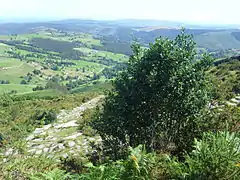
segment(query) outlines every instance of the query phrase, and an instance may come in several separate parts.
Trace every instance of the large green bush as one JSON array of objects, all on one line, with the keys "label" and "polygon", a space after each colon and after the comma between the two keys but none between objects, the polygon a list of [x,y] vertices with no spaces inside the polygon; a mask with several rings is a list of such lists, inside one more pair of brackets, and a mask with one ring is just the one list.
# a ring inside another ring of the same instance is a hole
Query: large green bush
[{"label": "large green bush", "polygon": [[170,144],[174,144],[175,148],[171,149],[178,154],[190,148],[194,137],[201,133],[196,120],[200,113],[201,109],[205,108],[209,100],[209,87],[205,76],[205,72],[211,64],[211,58],[204,56],[199,60],[196,59],[195,43],[190,35],[187,35],[183,32],[173,40],[162,38],[156,40],[154,44],[150,44],[150,48],[146,50],[141,49],[139,45],[133,46],[133,54],[130,58],[128,68],[123,72],[119,76],[113,84],[114,88],[108,95],[104,104],[103,112],[99,114],[93,123],[93,127],[98,130],[105,142],[113,142],[113,146],[105,149],[122,149],[125,145],[135,147],[141,144],[145,144],[148,151],[156,149],[164,149]]}]

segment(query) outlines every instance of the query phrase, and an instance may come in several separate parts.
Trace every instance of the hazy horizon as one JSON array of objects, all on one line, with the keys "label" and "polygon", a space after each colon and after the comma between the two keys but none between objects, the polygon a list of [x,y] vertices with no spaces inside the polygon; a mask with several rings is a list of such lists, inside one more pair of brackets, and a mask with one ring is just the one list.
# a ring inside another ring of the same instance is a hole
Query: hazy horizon
[{"label": "hazy horizon", "polygon": [[221,0],[223,1],[213,0],[209,1],[205,0],[200,1],[186,0],[179,1],[175,0],[161,1],[163,0],[130,0],[132,1],[124,0],[119,1],[109,0],[90,0],[86,1],[80,0],[36,0],[5,0],[1,3],[0,10],[0,20],[8,22],[18,20],[25,21],[37,21],[54,20],[75,19],[109,20],[141,19],[142,20],[159,20],[174,21],[191,24],[216,24],[223,25],[227,24],[236,25],[240,25],[240,20],[236,15],[236,13],[240,4],[237,0]]}]

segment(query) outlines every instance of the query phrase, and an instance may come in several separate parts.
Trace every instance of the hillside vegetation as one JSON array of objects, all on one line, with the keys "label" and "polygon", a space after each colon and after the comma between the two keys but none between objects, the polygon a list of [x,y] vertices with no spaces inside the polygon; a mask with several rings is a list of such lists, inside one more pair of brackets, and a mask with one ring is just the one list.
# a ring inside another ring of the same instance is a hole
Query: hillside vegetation
[{"label": "hillside vegetation", "polygon": [[234,57],[221,60],[215,62],[215,67],[212,68],[209,72],[210,75],[212,76],[214,85],[217,86],[218,86],[216,94],[217,98],[222,99],[228,99],[228,100],[235,96],[236,94],[240,94],[240,57],[238,56],[236,57]]},{"label": "hillside vegetation", "polygon": [[[117,71],[121,71],[125,67],[127,60],[127,56],[123,54],[114,53],[102,50],[97,50],[96,47],[99,49],[103,46],[99,39],[94,39],[91,35],[82,33],[71,33],[63,32],[52,29],[43,29],[31,34],[27,34],[4,36],[0,37],[2,52],[0,58],[0,70],[1,74],[0,81],[0,93],[18,93],[29,92],[37,90],[43,90],[49,88],[55,88],[61,86],[68,90],[71,90],[85,84],[88,85],[94,83],[103,83],[107,80],[116,77]],[[56,84],[60,84],[53,87],[49,87],[46,85],[50,82],[54,82]]]},{"label": "hillside vegetation", "polygon": [[39,180],[55,179],[60,180],[115,180],[204,179],[216,180],[225,179],[234,180],[240,178],[240,139],[239,131],[240,125],[240,60],[239,56],[240,42],[238,29],[219,29],[189,28],[182,30],[175,26],[181,24],[167,22],[169,26],[163,27],[153,22],[151,27],[142,25],[146,22],[119,21],[107,22],[70,20],[56,22],[16,24],[0,24],[0,163],[0,179]]},{"label": "hillside vegetation", "polygon": [[239,146],[239,122],[240,118],[239,99],[239,57],[215,60],[208,54],[198,54],[198,50],[192,36],[187,34],[183,31],[174,38],[158,38],[146,48],[137,43],[132,45],[133,51],[129,58],[125,55],[94,49],[94,46],[105,47],[98,40],[87,34],[76,34],[44,29],[32,34],[5,36],[1,38],[4,49],[1,58],[1,76],[0,121],[1,125],[0,142],[1,149],[0,178],[5,179],[52,179],[65,180],[69,179],[90,180],[95,180],[175,179],[240,179],[239,161],[240,157]]}]

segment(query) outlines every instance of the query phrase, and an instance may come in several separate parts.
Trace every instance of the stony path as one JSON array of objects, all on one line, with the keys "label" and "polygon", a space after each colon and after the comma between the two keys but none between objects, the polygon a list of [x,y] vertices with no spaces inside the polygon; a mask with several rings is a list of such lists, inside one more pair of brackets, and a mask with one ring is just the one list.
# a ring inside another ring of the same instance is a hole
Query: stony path
[{"label": "stony path", "polygon": [[[45,125],[41,128],[36,128],[34,132],[26,138],[26,142],[27,152],[31,155],[45,155],[49,157],[55,157],[57,158],[62,157],[66,157],[70,155],[79,155],[88,153],[91,149],[89,144],[95,142],[93,143],[101,142],[101,138],[98,136],[92,137],[84,136],[81,131],[78,130],[78,125],[77,121],[82,118],[82,115],[85,110],[95,107],[99,101],[104,97],[100,96],[93,99],[83,104],[79,107],[77,107],[70,111],[65,110],[61,110],[57,117],[57,121],[53,124]],[[7,155],[11,154],[12,149],[10,149],[4,154]]]}]

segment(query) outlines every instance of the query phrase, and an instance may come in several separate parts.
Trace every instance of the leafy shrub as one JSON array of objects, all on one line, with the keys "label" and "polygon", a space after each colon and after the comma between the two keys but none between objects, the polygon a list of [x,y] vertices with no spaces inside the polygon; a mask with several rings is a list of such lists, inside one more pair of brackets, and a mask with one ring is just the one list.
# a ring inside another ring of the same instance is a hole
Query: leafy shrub
[{"label": "leafy shrub", "polygon": [[12,90],[7,94],[17,94],[17,90]]},{"label": "leafy shrub", "polygon": [[27,84],[27,81],[25,80],[23,80],[19,83],[22,84]]},{"label": "leafy shrub", "polygon": [[66,171],[62,170],[56,168],[56,169],[53,170],[45,173],[37,173],[29,177],[30,180],[67,180],[72,179],[70,174],[65,172]]},{"label": "leafy shrub", "polygon": [[131,180],[133,179],[138,180],[142,180],[142,179],[146,180],[151,179],[151,172],[155,164],[155,154],[151,153],[147,153],[144,147],[145,146],[139,145],[138,147],[134,148],[135,149],[130,148],[130,154],[127,160],[123,162],[123,165],[124,169],[121,175],[121,178],[119,179]]},{"label": "leafy shrub", "polygon": [[59,70],[58,66],[54,65],[51,67],[52,70],[57,71]]},{"label": "leafy shrub", "polygon": [[0,80],[0,84],[9,84],[10,83],[9,80]]},{"label": "leafy shrub", "polygon": [[87,173],[82,174],[79,179],[88,180],[106,180],[104,179],[118,180],[122,179],[127,180],[148,180],[152,179],[152,170],[155,164],[155,154],[151,153],[147,154],[145,148],[141,145],[137,146],[139,147],[129,149],[129,155],[126,160],[121,160],[114,162],[110,162],[106,164],[103,164],[99,166],[94,166],[90,163],[87,165],[88,169]]},{"label": "leafy shrub", "polygon": [[53,123],[57,118],[57,114],[52,110],[42,111],[38,110],[35,114],[34,117],[35,121],[36,119],[39,124],[43,124],[45,125]]},{"label": "leafy shrub", "polygon": [[[79,126],[79,130],[81,130],[82,131],[84,135],[89,136],[94,136],[96,134],[96,130],[95,130],[91,127],[89,125],[94,118],[98,109],[98,107],[90,109],[88,109],[84,111],[82,117],[78,122]],[[83,103],[87,101],[86,99],[83,99]]]},{"label": "leafy shrub", "polygon": [[31,90],[36,91],[40,91],[45,89],[45,88],[41,86],[37,86]]},{"label": "leafy shrub", "polygon": [[36,76],[37,75],[41,74],[41,71],[36,69],[34,69],[33,72]]},{"label": "leafy shrub", "polygon": [[33,174],[40,172],[50,171],[55,168],[56,168],[57,165],[55,161],[49,158],[41,157],[24,157],[22,156],[18,158],[14,157],[10,157],[7,162],[3,162],[1,158],[0,167],[0,176],[1,178],[1,174],[4,178],[2,179],[14,179],[12,180],[19,179],[26,179]]},{"label": "leafy shrub", "polygon": [[113,148],[118,143],[128,145],[135,147],[141,144],[145,144],[148,151],[150,152],[156,149],[163,149],[170,143],[175,144],[175,148],[172,152],[181,156],[184,151],[191,151],[193,139],[196,135],[201,134],[201,130],[198,129],[197,118],[201,110],[205,108],[210,99],[210,89],[208,81],[205,74],[212,62],[210,56],[203,56],[200,61],[196,59],[195,44],[191,36],[183,32],[173,40],[162,38],[156,39],[155,43],[151,44],[149,49],[143,49],[138,45],[133,46],[133,54],[130,58],[128,67],[117,78],[113,83],[114,89],[107,95],[104,105],[103,111],[91,125],[97,130],[104,140],[109,142],[113,140]]},{"label": "leafy shrub", "polygon": [[90,163],[85,166],[88,168],[88,172],[80,175],[80,180],[107,180],[105,179],[114,180],[119,180],[120,175],[122,166],[120,161],[115,163],[110,164],[105,164],[98,166],[94,166]]},{"label": "leafy shrub", "polygon": [[202,114],[200,118],[201,129],[206,132],[209,131],[226,131],[226,130],[230,132],[239,132],[240,128],[240,109],[239,107],[224,105],[224,106],[205,111],[206,112],[202,112]]},{"label": "leafy shrub", "polygon": [[232,179],[240,179],[240,139],[237,134],[233,133],[225,132],[218,132],[216,133],[204,133],[202,140],[195,140],[194,150],[190,154],[185,156],[185,163],[181,163],[173,160],[169,166],[170,172],[170,177],[178,179],[207,179],[212,180],[227,179],[231,180]]},{"label": "leafy shrub", "polygon": [[16,120],[17,116],[18,117],[20,113],[20,107],[15,106],[11,106],[9,109],[9,113],[11,117],[11,118],[13,121]]},{"label": "leafy shrub", "polygon": [[12,105],[13,103],[13,98],[8,94],[4,94],[0,96],[0,107],[8,107]]},{"label": "leafy shrub", "polygon": [[92,137],[92,136],[96,135],[96,130],[95,130],[91,127],[86,125],[86,126],[83,127],[82,130],[83,135]]},{"label": "leafy shrub", "polygon": [[87,159],[82,158],[80,157],[72,156],[61,160],[61,164],[63,168],[69,172],[79,173],[83,173],[82,172],[84,168],[84,166],[87,162]]}]

